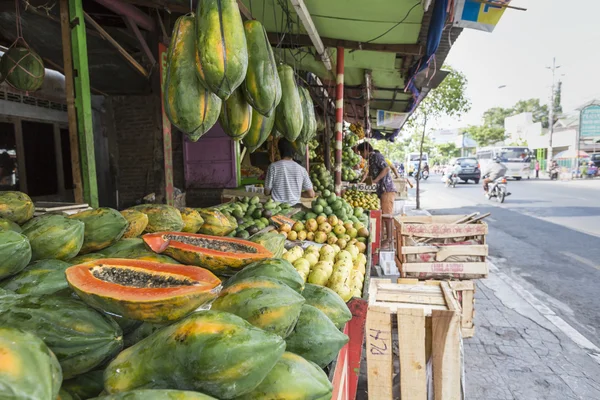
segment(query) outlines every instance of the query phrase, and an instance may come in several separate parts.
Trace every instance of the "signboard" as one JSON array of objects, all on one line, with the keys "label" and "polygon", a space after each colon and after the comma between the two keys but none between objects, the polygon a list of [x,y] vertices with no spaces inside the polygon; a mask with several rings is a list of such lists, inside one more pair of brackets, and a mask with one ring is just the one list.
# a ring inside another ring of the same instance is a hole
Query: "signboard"
[{"label": "signboard", "polygon": [[492,32],[503,15],[506,8],[501,5],[508,5],[511,0],[494,0],[493,2],[500,5],[490,4],[492,1],[472,0],[458,0],[455,2],[454,25],[460,27],[485,31]]},{"label": "signboard", "polygon": [[589,137],[593,137],[600,136],[600,105],[591,105],[582,109],[580,117],[580,138]]},{"label": "signboard", "polygon": [[386,127],[396,129],[400,129],[408,117],[408,113],[399,113],[382,110],[377,110],[377,127]]},{"label": "signboard", "polygon": [[172,149],[172,139],[171,124],[166,114],[164,106],[164,88],[167,69],[167,46],[162,43],[159,43],[159,63],[161,82],[161,102],[162,120],[163,142],[164,163],[165,183],[165,189],[166,201],[168,205],[174,205],[173,172]]}]

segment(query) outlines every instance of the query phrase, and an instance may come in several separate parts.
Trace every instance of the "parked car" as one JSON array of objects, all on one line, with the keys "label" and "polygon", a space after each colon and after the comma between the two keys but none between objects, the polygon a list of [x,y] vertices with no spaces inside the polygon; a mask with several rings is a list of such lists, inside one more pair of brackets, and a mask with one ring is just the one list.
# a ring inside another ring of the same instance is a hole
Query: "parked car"
[{"label": "parked car", "polygon": [[471,180],[478,184],[481,178],[481,172],[479,163],[476,157],[461,157],[456,159],[456,161],[461,167],[461,171],[458,175],[459,179],[465,182]]},{"label": "parked car", "polygon": [[593,162],[596,167],[600,168],[600,153],[595,153],[590,155],[590,161]]}]

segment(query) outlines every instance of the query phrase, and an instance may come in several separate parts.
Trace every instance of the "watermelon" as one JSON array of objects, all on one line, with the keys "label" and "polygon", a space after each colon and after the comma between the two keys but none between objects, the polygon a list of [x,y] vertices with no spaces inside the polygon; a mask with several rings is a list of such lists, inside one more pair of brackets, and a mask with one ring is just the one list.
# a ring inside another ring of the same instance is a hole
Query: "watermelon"
[{"label": "watermelon", "polygon": [[4,54],[0,60],[0,73],[9,85],[16,89],[29,92],[35,91],[41,88],[45,75],[45,69],[44,64],[40,56],[29,47],[14,46],[10,48]]}]

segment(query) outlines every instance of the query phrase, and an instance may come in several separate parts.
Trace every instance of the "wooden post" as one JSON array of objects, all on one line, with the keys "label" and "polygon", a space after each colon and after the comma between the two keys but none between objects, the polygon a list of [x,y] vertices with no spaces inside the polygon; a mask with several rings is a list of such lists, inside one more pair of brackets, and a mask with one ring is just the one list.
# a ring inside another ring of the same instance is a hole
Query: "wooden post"
[{"label": "wooden post", "polygon": [[344,47],[337,47],[336,86],[336,109],[335,113],[336,117],[335,128],[335,164],[334,168],[335,174],[335,194],[340,195],[341,194],[342,184],[342,150],[343,118],[344,96]]},{"label": "wooden post", "polygon": [[63,72],[65,76],[65,87],[67,104],[69,136],[71,159],[71,163],[74,191],[74,199],[76,203],[84,203],[80,164],[78,135],[77,126],[77,119],[74,96],[73,67],[71,54],[72,50],[71,43],[69,11],[69,7],[68,0],[60,0],[60,16],[64,67]]},{"label": "wooden post", "polygon": [[163,98],[164,94],[164,85],[166,74],[167,47],[160,41],[158,45],[159,51],[159,63],[161,84],[160,97],[161,101],[162,119],[163,146],[164,160],[165,193],[166,203],[169,205],[174,205],[174,197],[173,172],[172,149],[172,137],[171,124],[167,116],[165,111]]},{"label": "wooden post", "polygon": [[77,114],[77,120],[80,158],[84,200],[92,207],[98,207],[98,194],[94,148],[91,101],[85,22],[82,0],[69,0],[69,26],[71,30],[73,73],[75,93],[75,106]]}]

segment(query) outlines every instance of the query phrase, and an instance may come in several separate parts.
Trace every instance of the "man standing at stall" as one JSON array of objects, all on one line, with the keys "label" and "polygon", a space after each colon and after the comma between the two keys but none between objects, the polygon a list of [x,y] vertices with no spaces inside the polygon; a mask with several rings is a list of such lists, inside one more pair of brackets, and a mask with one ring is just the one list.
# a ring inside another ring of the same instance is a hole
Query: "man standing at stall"
[{"label": "man standing at stall", "polygon": [[300,202],[300,196],[311,198],[315,196],[313,186],[306,169],[294,161],[293,158],[295,151],[293,146],[286,138],[281,138],[278,143],[278,149],[280,154],[281,160],[273,163],[268,167],[264,185],[265,189],[265,194],[270,194],[273,200],[290,204],[295,205]]},{"label": "man standing at stall", "polygon": [[382,242],[382,247],[390,247],[393,230],[393,221],[392,219],[396,189],[390,173],[391,169],[387,163],[384,156],[380,153],[375,151],[369,143],[365,142],[358,145],[357,149],[359,153],[364,159],[368,160],[368,173],[372,180],[373,184],[377,185],[376,190],[381,203],[383,225],[386,231],[385,238]]}]

